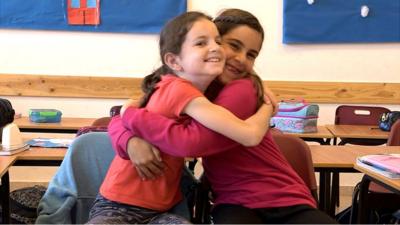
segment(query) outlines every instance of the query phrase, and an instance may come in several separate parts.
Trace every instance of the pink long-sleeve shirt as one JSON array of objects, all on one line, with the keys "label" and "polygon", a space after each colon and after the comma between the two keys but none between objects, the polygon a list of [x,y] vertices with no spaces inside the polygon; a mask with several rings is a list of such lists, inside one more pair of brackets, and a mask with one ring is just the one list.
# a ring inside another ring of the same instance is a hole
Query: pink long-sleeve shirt
[{"label": "pink long-sleeve shirt", "polygon": [[[179,156],[203,157],[203,165],[206,175],[212,186],[216,204],[226,203],[242,205],[251,208],[269,208],[290,206],[303,204],[316,207],[316,204],[308,188],[303,181],[291,167],[274,142],[270,133],[267,133],[261,143],[255,147],[245,147],[229,139],[206,128],[189,117],[186,121],[175,121],[142,109],[129,108],[125,113],[123,119],[115,118],[109,126],[109,131],[113,144],[119,155],[127,159],[126,148],[128,140],[134,135],[141,137],[155,145],[162,151],[172,155]],[[232,82],[225,86],[213,103],[225,107],[241,119],[245,119],[252,115],[256,112],[256,91],[251,80],[247,79],[240,79]],[[123,125],[128,129],[120,129]]]}]

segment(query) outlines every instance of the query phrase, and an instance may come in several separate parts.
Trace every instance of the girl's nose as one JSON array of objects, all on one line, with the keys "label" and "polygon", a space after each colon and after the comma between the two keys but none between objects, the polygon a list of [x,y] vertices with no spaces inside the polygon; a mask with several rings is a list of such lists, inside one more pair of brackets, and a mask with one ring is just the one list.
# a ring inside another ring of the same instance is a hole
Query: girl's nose
[{"label": "girl's nose", "polygon": [[237,53],[235,57],[236,60],[241,63],[244,64],[244,63],[246,59],[246,55],[242,52],[238,53]]},{"label": "girl's nose", "polygon": [[211,52],[215,52],[220,50],[221,49],[221,45],[216,42],[213,42],[213,43],[209,51]]}]

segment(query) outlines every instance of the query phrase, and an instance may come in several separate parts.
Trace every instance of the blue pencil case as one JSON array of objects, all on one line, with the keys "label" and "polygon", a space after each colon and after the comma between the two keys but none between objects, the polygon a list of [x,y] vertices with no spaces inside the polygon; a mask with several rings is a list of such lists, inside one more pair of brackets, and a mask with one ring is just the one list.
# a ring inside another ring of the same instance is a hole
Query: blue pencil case
[{"label": "blue pencil case", "polygon": [[296,102],[291,101],[287,102],[280,102],[278,112],[276,116],[282,117],[303,118],[317,118],[318,116],[319,110],[319,106],[315,104],[309,104],[305,102]]},{"label": "blue pencil case", "polygon": [[57,123],[61,121],[61,117],[62,115],[61,111],[60,111],[56,109],[30,109],[29,112],[29,117],[30,121],[37,123]]},{"label": "blue pencil case", "polygon": [[310,133],[317,132],[317,118],[311,118],[307,119],[288,117],[272,117],[271,120],[271,124],[273,124],[275,128],[276,128],[284,132],[293,133]]}]

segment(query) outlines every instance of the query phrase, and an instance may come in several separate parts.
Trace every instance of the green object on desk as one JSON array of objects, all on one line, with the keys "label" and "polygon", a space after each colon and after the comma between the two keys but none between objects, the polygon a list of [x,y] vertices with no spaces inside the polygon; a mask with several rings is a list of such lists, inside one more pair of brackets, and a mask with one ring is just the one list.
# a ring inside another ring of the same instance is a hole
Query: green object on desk
[{"label": "green object on desk", "polygon": [[29,112],[29,117],[32,122],[43,123],[53,123],[60,122],[61,120],[61,115],[62,115],[61,111],[60,111],[56,109],[30,109]]}]

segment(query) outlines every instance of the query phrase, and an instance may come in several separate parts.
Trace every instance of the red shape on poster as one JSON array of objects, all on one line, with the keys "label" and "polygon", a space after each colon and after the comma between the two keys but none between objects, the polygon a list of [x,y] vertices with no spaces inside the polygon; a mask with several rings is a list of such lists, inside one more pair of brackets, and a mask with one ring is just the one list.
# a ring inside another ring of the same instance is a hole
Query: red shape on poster
[{"label": "red shape on poster", "polygon": [[71,25],[99,25],[100,23],[100,0],[67,0],[68,8],[67,7],[68,13],[68,24]]}]

